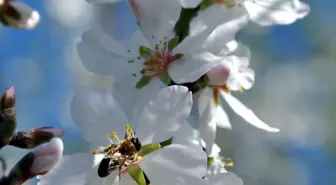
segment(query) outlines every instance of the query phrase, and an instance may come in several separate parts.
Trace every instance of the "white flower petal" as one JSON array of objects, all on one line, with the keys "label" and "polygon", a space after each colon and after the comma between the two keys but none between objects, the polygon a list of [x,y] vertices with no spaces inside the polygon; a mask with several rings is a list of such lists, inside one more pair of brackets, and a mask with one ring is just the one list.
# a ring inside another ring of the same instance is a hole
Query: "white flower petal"
[{"label": "white flower petal", "polygon": [[146,174],[151,184],[158,185],[190,185],[199,184],[198,182],[201,178],[205,176],[207,172],[207,158],[206,153],[201,150],[202,149],[181,145],[173,144],[168,146],[154,152],[149,155],[145,156],[140,163],[140,166]]},{"label": "white flower petal", "polygon": [[232,55],[225,57],[225,63],[229,66],[230,70],[230,74],[227,79],[226,82],[227,87],[232,91],[236,91],[241,88],[248,89],[249,89],[254,85],[255,79],[255,74],[253,69],[249,68],[248,67],[249,61],[247,58],[243,57],[239,57]]},{"label": "white flower petal", "polygon": [[212,152],[212,148],[215,141],[216,135],[217,122],[216,113],[216,109],[213,103],[209,103],[207,107],[203,113],[199,118],[199,130],[201,139],[205,142],[204,143],[207,154],[211,154]]},{"label": "white flower petal", "polygon": [[213,163],[208,167],[208,177],[211,176],[221,173],[225,173],[228,171],[225,169],[225,165],[223,161],[223,158],[217,155],[211,155],[213,156],[209,155],[212,157],[214,157]]},{"label": "white flower petal", "polygon": [[128,121],[122,110],[121,111],[119,107],[109,92],[103,90],[87,89],[82,88],[78,90],[75,95],[71,104],[71,109],[72,117],[77,126],[80,130],[84,139],[93,144],[100,146],[109,143],[105,136],[106,134],[110,134],[114,131],[118,133],[119,138],[123,138],[125,131],[125,125]]},{"label": "white flower petal", "polygon": [[178,19],[180,14],[181,6],[177,1],[157,0],[144,0],[138,1],[134,0],[130,2],[130,3],[138,20],[143,33],[149,41],[152,41],[154,36],[154,39],[163,39],[164,37],[168,37],[172,35],[175,23]]},{"label": "white flower petal", "polygon": [[84,184],[85,180],[86,173],[91,169],[92,161],[93,156],[91,154],[87,153],[74,153],[76,154],[68,155],[63,155],[59,163],[51,170],[45,175],[41,176],[37,176],[40,181],[39,180],[38,185],[59,185],[60,183],[66,185],[75,185]]},{"label": "white flower petal", "polygon": [[30,169],[30,173],[38,175],[49,171],[61,160],[64,148],[62,140],[59,138],[53,138],[48,142],[44,143],[33,149],[32,153],[34,154],[34,159],[31,165]]},{"label": "white flower petal", "polygon": [[160,80],[157,78],[155,78],[147,85],[141,89],[140,90],[138,89],[133,90],[133,94],[132,96],[136,97],[135,101],[131,102],[133,107],[132,112],[131,121],[132,123],[136,123],[140,118],[144,108],[152,98],[159,94],[162,89]]},{"label": "white flower petal", "polygon": [[183,8],[194,8],[198,6],[202,1],[203,0],[179,0]]},{"label": "white flower petal", "polygon": [[141,62],[137,62],[129,63],[130,60],[135,60],[138,55],[138,49],[141,44],[148,46],[149,44],[143,37],[140,32],[136,32],[130,40],[129,42],[123,42],[117,41],[102,31],[98,28],[94,28],[87,31],[82,34],[82,40],[77,44],[77,48],[78,54],[85,67],[91,72],[102,75],[112,75],[118,79],[122,79],[126,77],[132,77],[132,73],[139,74],[143,63]]},{"label": "white flower petal", "polygon": [[229,172],[225,172],[227,173],[219,173],[215,175],[210,175],[207,177],[207,181],[212,185],[243,185],[243,182],[241,178],[239,178],[236,174]]},{"label": "white flower petal", "polygon": [[279,132],[279,129],[271,127],[262,121],[254,114],[252,110],[248,108],[244,105],[237,99],[230,94],[224,92],[220,92],[223,97],[234,111],[234,112],[240,116],[246,121],[252,125],[260,129],[270,132]]},{"label": "white flower petal", "polygon": [[183,145],[199,147],[201,148],[199,133],[199,131],[191,126],[188,122],[184,123],[176,133],[173,139],[173,143],[175,144],[179,144]]},{"label": "white flower petal", "polygon": [[[107,3],[95,4],[93,7],[94,17],[93,15],[94,20],[93,21],[94,27],[98,26],[110,36],[117,40],[122,40],[129,39],[134,34],[137,29],[137,21],[133,14],[133,13],[127,1],[122,1],[115,3]],[[127,24],[123,23],[127,22]]]},{"label": "white flower petal", "polygon": [[197,16],[190,23],[190,29],[189,34],[174,50],[174,52],[179,53],[198,53],[200,48],[204,49],[215,54],[219,52],[221,48],[225,46],[227,42],[234,40],[235,35],[237,31],[247,23],[249,19],[246,10],[243,8],[239,8],[231,10],[227,10],[224,6],[218,6],[217,4],[210,7],[203,11],[200,11]]},{"label": "white flower petal", "polygon": [[226,43],[231,41],[235,39],[235,36],[238,31],[248,23],[249,19],[245,8],[241,7],[236,7],[231,9],[227,9],[223,6],[213,5],[204,11],[203,14],[208,15],[203,17],[206,20],[211,20],[210,22],[214,23],[214,27],[209,34],[211,34],[207,38],[202,45],[202,47],[211,51],[215,53],[219,52],[220,49],[225,46]]},{"label": "white flower petal", "polygon": [[209,105],[207,104],[211,103],[212,100],[213,102],[213,93],[211,88],[206,88],[202,90],[199,93],[199,97],[197,103],[198,114],[201,115],[203,114],[206,109]]},{"label": "white flower petal", "polygon": [[217,124],[217,126],[221,128],[231,129],[232,127],[228,116],[225,111],[222,107],[223,106],[218,106],[217,108],[216,106],[216,111],[215,115],[216,119],[215,117]]},{"label": "white flower petal", "polygon": [[210,156],[219,156],[221,151],[221,148],[216,144],[214,144],[212,148],[212,154],[211,152]]},{"label": "white flower petal", "polygon": [[192,96],[186,87],[182,86],[171,86],[162,89],[144,108],[140,118],[137,124],[136,135],[139,139],[142,144],[146,144],[158,142],[161,142],[170,138],[175,135],[175,133],[186,120],[190,113],[192,105]]},{"label": "white flower petal", "polygon": [[113,93],[112,91],[113,96],[131,122],[132,123],[136,123],[136,122],[139,118],[143,108],[149,101],[153,96],[157,95],[161,88],[160,85],[160,81],[158,78],[152,79],[152,80],[149,84],[144,87],[140,89],[136,89],[136,82],[137,84],[139,78],[136,78],[132,76],[132,77],[128,78],[124,78],[115,82],[113,87]]},{"label": "white flower petal", "polygon": [[251,19],[257,23],[263,26],[268,26],[276,24],[290,24],[296,21],[296,20],[304,18],[310,11],[310,6],[298,0],[259,0],[257,1],[245,1],[244,3],[247,10],[249,14]]},{"label": "white flower petal", "polygon": [[172,64],[168,70],[170,76],[174,82],[179,83],[183,83],[194,82],[214,67],[222,62],[223,58],[206,51],[200,51],[190,54],[186,54],[179,60],[173,63]]}]

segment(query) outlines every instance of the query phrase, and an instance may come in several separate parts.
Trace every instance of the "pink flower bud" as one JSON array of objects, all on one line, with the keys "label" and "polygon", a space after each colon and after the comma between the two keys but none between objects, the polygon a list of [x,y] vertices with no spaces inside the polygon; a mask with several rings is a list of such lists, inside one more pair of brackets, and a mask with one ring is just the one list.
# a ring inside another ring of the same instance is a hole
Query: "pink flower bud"
[{"label": "pink flower bud", "polygon": [[30,171],[30,172],[36,176],[37,175],[41,175],[46,173],[54,167],[60,160],[62,156],[63,150],[63,143],[61,139],[59,138],[53,138],[52,140],[39,146],[31,152],[35,154],[35,158],[31,166]]},{"label": "pink flower bud", "polygon": [[59,137],[63,136],[64,132],[63,130],[51,127],[42,127],[40,128],[33,129],[26,131],[24,131],[16,132],[13,136],[9,144],[10,145],[21,148],[33,148],[41,144],[48,142],[53,138],[55,137]]},{"label": "pink flower bud", "polygon": [[0,108],[2,112],[6,110],[6,109],[10,109],[14,108],[15,104],[15,91],[14,87],[10,87],[1,97],[0,102]]},{"label": "pink flower bud", "polygon": [[52,140],[37,147],[31,152],[27,154],[14,166],[8,175],[0,179],[0,184],[7,184],[20,185],[27,181],[27,180],[37,176],[45,174],[53,168],[60,160],[62,156],[63,150],[63,143],[61,139],[57,138],[53,138]]},{"label": "pink flower bud", "polygon": [[222,63],[214,67],[214,68],[207,72],[207,76],[209,81],[208,82],[209,85],[215,85],[217,86],[224,85],[230,74],[230,69],[228,65],[224,62],[222,62]]}]

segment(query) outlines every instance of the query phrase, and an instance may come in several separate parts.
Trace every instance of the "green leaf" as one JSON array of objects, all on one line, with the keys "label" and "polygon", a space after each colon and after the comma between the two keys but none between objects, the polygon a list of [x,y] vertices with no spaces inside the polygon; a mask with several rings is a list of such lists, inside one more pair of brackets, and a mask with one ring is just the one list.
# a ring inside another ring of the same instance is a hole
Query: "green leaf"
[{"label": "green leaf", "polygon": [[166,73],[161,74],[161,76],[159,77],[162,83],[163,82],[164,84],[168,84],[166,85],[170,84],[171,80],[170,76],[169,76],[168,72],[164,72]]},{"label": "green leaf", "polygon": [[198,9],[196,6],[195,8],[191,8],[185,9],[187,8],[182,8],[182,11],[181,9],[179,20],[176,22],[174,32],[175,30],[175,35],[178,36],[179,40],[178,43],[182,42],[189,34],[190,23],[193,18],[197,16]]},{"label": "green leaf", "polygon": [[146,185],[146,182],[143,171],[142,170],[138,165],[135,165],[128,167],[128,173],[132,178],[138,185]]},{"label": "green leaf", "polygon": [[141,157],[145,157],[144,156],[149,154],[161,148],[160,144],[158,143],[153,143],[155,144],[150,144],[142,146],[139,152],[139,154]]},{"label": "green leaf", "polygon": [[172,144],[173,137],[165,141],[161,142],[160,143],[161,148],[165,147],[171,144]]},{"label": "green leaf", "polygon": [[209,167],[213,164],[214,160],[214,157],[208,157],[207,162],[207,167]]},{"label": "green leaf", "polygon": [[142,56],[147,56],[148,57],[152,55],[152,53],[151,49],[148,48],[144,46],[140,46],[139,49],[139,55]]},{"label": "green leaf", "polygon": [[210,6],[214,4],[216,2],[213,0],[203,0],[203,1],[200,6],[200,10],[204,10],[208,8]]},{"label": "green leaf", "polygon": [[179,38],[180,37],[176,36],[175,37],[170,40],[169,39],[168,46],[168,50],[171,51],[178,45]]},{"label": "green leaf", "polygon": [[141,79],[137,82],[136,87],[138,89],[140,89],[144,87],[148,84],[149,84],[152,79],[152,77],[151,76],[147,76],[143,75]]}]

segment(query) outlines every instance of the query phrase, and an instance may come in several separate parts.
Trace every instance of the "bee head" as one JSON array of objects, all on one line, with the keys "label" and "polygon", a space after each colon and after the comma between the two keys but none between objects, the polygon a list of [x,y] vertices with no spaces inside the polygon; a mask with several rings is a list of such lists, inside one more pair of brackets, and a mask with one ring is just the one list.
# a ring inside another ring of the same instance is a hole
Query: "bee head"
[{"label": "bee head", "polygon": [[133,144],[135,147],[138,152],[140,150],[142,146],[138,138],[132,138],[130,139]]}]

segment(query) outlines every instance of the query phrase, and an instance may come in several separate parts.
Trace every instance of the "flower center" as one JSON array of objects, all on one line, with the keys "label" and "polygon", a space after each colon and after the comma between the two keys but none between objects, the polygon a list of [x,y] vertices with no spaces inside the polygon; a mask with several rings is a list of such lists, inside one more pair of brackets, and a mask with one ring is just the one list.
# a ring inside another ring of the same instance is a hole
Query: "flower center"
[{"label": "flower center", "polygon": [[118,139],[116,132],[113,132],[111,137],[109,134],[105,135],[110,142],[106,147],[100,147],[93,151],[93,155],[104,155],[103,159],[99,165],[98,170],[98,175],[101,177],[105,177],[117,169],[119,170],[119,174],[125,172],[128,167],[140,161],[142,157],[138,155],[138,151],[141,149],[141,145],[139,141],[135,136],[129,124],[126,124],[126,132],[125,139],[121,140]]},{"label": "flower center", "polygon": [[[142,77],[135,87],[139,88],[139,89],[147,85],[152,79],[157,77],[165,84],[170,84],[171,80],[169,75],[168,70],[171,64],[176,61],[183,57],[183,54],[177,53],[179,54],[173,54],[173,50],[176,46],[178,42],[178,37],[175,37],[170,40],[166,38],[162,41],[155,45],[153,50],[144,46],[139,46],[139,52],[140,56],[136,58],[139,60],[144,60],[142,68],[140,72]],[[131,60],[130,63],[134,62],[134,60]]]},{"label": "flower center", "polygon": [[177,55],[173,56],[168,39],[166,38],[165,37],[164,41],[160,41],[159,43],[155,45],[154,49],[152,50],[143,46],[142,45],[139,49],[140,57],[145,60],[143,67],[141,71],[141,74],[146,76],[159,77],[164,73],[167,72],[168,69],[171,63],[181,58],[181,55]]}]

